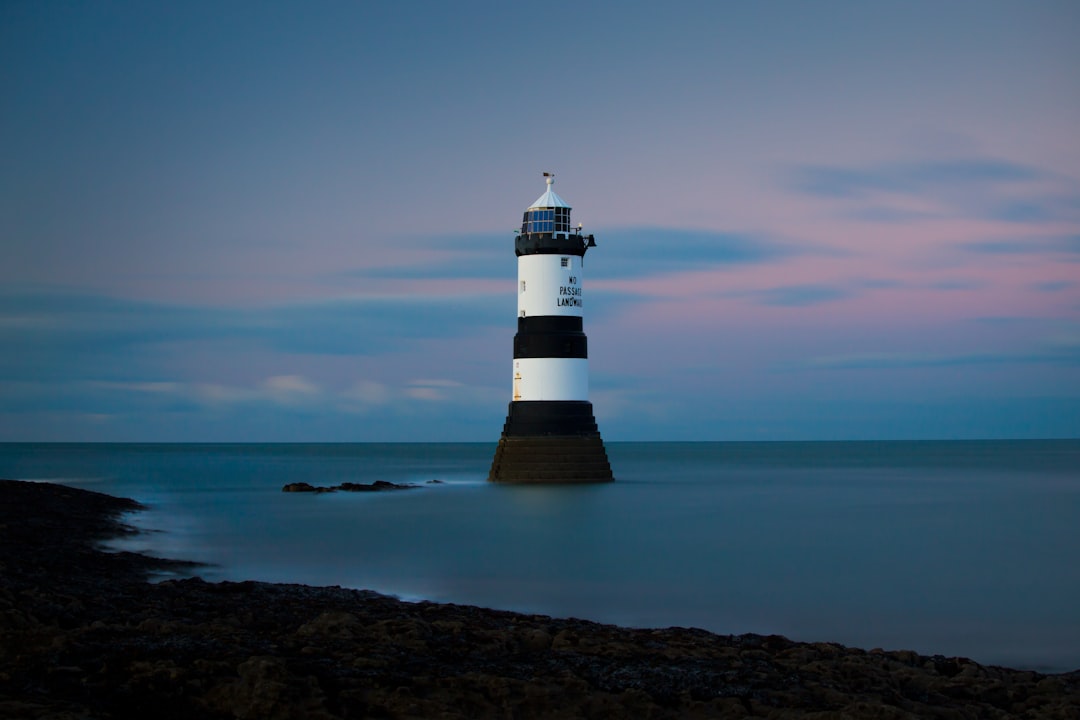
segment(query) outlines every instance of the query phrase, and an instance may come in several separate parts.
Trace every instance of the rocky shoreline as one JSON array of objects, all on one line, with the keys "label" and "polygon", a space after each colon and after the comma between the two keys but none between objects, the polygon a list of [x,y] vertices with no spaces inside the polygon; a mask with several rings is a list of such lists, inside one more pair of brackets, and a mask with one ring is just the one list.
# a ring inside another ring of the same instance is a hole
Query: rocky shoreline
[{"label": "rocky shoreline", "polygon": [[721,636],[695,629],[645,630],[447,604],[409,603],[368,591],[252,582],[207,583],[196,577],[148,583],[148,573],[197,573],[192,564],[100,549],[102,541],[134,531],[122,523],[123,514],[141,509],[134,501],[51,484],[0,481],[0,717],[69,720],[88,718],[671,718],[1080,718],[1080,671],[1056,675],[981,665],[967,659],[920,655],[911,651],[868,651],[827,643],[798,643],[779,636]]}]

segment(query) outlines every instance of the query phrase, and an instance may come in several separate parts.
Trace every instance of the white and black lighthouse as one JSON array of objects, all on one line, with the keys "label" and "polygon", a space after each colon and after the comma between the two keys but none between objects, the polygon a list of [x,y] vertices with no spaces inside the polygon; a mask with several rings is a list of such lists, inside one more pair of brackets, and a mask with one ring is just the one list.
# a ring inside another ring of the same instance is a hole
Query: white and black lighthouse
[{"label": "white and black lighthouse", "polygon": [[554,176],[545,172],[547,191],[526,210],[514,247],[518,259],[517,310],[517,333],[514,338],[512,399],[488,480],[507,482],[602,482],[614,479],[588,396],[587,339],[583,329],[583,262],[587,249],[597,246],[592,235],[582,236],[580,227],[571,226],[570,207],[552,190]]}]

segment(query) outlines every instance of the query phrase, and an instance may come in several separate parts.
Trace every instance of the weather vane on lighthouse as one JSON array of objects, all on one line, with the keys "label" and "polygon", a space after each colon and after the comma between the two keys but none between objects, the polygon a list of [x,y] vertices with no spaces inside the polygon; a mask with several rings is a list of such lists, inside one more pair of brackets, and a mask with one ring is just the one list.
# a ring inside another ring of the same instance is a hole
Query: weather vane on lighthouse
[{"label": "weather vane on lighthouse", "polygon": [[503,482],[602,482],[614,479],[588,396],[587,341],[583,328],[582,266],[585,252],[596,244],[592,235],[582,236],[580,223],[575,229],[570,225],[570,207],[553,191],[554,173],[544,172],[547,189],[525,212],[520,230],[515,237],[515,252],[518,258],[518,328],[514,339],[512,400],[488,479]]}]

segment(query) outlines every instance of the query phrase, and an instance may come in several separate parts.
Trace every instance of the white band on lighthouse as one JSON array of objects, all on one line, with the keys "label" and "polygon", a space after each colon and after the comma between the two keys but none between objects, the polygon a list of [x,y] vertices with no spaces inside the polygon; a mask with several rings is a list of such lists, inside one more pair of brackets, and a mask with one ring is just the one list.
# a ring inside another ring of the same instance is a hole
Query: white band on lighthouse
[{"label": "white band on lighthouse", "polygon": [[576,255],[539,254],[522,256],[518,260],[518,317],[583,315],[582,270],[582,258]]},{"label": "white band on lighthouse", "polygon": [[513,398],[514,402],[527,401],[584,401],[588,399],[588,377],[587,360],[582,358],[519,358],[514,360],[514,371]]}]

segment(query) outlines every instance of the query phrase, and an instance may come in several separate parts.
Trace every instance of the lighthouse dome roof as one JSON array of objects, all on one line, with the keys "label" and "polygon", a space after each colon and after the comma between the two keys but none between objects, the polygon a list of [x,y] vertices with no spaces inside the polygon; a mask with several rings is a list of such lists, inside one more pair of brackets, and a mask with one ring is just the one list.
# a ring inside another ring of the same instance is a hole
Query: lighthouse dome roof
[{"label": "lighthouse dome roof", "polygon": [[554,180],[554,176],[549,173],[545,173],[547,188],[544,194],[531,204],[528,209],[541,208],[571,208],[566,202],[553,191],[552,187]]}]

